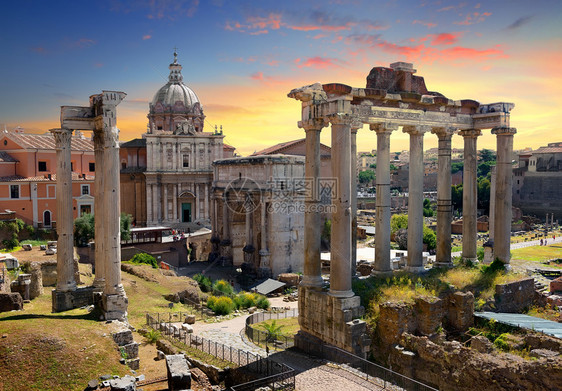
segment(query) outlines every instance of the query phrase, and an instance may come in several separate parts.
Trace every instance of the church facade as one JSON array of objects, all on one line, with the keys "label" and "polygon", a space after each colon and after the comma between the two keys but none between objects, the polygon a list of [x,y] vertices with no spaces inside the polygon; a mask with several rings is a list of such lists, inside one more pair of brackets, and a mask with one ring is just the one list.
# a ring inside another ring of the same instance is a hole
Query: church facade
[{"label": "church facade", "polygon": [[202,226],[210,227],[211,217],[211,207],[210,203],[213,174],[212,162],[233,155],[233,148],[224,145],[222,131],[204,132],[205,117],[202,106],[195,92],[183,83],[182,67],[177,60],[177,53],[174,53],[174,62],[169,66],[170,72],[167,84],[158,90],[149,106],[149,122],[147,133],[142,136],[146,141],[146,220],[148,226],[164,225],[180,229],[195,228]]}]

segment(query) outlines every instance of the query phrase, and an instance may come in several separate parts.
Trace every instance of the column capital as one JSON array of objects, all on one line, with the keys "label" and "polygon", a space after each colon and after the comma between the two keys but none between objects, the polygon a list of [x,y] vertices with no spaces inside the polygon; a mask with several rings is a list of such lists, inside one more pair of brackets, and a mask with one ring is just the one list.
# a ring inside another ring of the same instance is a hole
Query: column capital
[{"label": "column capital", "polygon": [[456,130],[456,128],[452,127],[432,127],[431,132],[432,133],[437,135],[439,139],[451,139]]},{"label": "column capital", "polygon": [[306,120],[298,121],[298,127],[303,129],[306,131],[312,130],[313,131],[321,131],[322,128],[327,126],[329,124],[322,118],[313,118],[315,119],[310,119]]},{"label": "column capital", "polygon": [[431,130],[431,127],[427,125],[404,125],[403,128],[403,132],[412,135],[422,135]]},{"label": "column capital", "polygon": [[327,118],[329,122],[333,125],[347,125],[351,126],[356,119],[356,117],[350,114],[332,114],[334,115],[329,115]]},{"label": "column capital", "polygon": [[364,126],[364,123],[357,117],[355,117],[352,121],[351,125],[351,129],[352,133],[355,133]]},{"label": "column capital", "polygon": [[465,138],[475,138],[479,137],[482,133],[480,129],[465,129],[459,131],[459,135],[460,135]]},{"label": "column capital", "polygon": [[375,131],[377,133],[381,133],[388,132],[389,134],[393,131],[399,130],[398,129],[399,125],[395,124],[387,123],[374,123],[369,125],[369,127],[371,131]]},{"label": "column capital", "polygon": [[49,131],[51,132],[55,139],[56,149],[60,149],[66,147],[70,147],[72,134],[73,130],[64,128],[59,128],[55,129],[50,129]]},{"label": "column capital", "polygon": [[94,129],[93,133],[94,151],[103,151],[104,147],[104,134],[103,130]]},{"label": "column capital", "polygon": [[491,130],[491,133],[496,135],[499,136],[512,136],[517,133],[517,132],[516,128],[508,127],[496,127]]}]

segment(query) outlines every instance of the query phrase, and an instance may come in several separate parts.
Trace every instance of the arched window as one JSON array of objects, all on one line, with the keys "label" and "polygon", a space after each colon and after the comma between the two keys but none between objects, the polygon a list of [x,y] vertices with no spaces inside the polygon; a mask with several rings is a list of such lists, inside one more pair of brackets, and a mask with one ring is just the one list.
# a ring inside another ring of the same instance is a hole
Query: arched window
[{"label": "arched window", "polygon": [[43,223],[45,227],[50,227],[51,225],[51,212],[47,210],[45,212],[44,210]]}]

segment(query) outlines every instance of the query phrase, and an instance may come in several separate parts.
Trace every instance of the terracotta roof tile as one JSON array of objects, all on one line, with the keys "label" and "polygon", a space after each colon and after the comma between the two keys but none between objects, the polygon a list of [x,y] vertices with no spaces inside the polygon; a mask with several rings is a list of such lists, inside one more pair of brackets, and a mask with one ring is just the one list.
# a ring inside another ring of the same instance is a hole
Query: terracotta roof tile
[{"label": "terracotta roof tile", "polygon": [[[54,137],[50,134],[36,134],[14,133],[8,133],[7,137],[12,140],[23,148],[28,149],[55,149],[55,142]],[[78,151],[94,151],[93,142],[89,139],[85,139],[76,137],[72,137],[71,144],[71,149]]]},{"label": "terracotta roof tile", "polygon": [[0,162],[17,162],[20,161],[16,159],[7,153],[3,151],[0,151]]}]

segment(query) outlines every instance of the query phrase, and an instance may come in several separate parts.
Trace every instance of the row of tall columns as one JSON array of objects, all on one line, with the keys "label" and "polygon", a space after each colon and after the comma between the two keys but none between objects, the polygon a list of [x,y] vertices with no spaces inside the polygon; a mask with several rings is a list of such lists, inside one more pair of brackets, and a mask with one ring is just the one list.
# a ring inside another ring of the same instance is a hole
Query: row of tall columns
[{"label": "row of tall columns", "polygon": [[496,135],[497,148],[496,167],[495,204],[494,227],[494,259],[498,259],[505,264],[509,264],[510,260],[510,246],[512,211],[512,166],[513,144],[513,137],[516,132],[516,128],[504,127],[492,128],[492,134]]},{"label": "row of tall columns", "polygon": [[[149,222],[157,223],[161,221],[166,221],[170,220],[177,221],[181,220],[181,216],[179,210],[178,198],[181,191],[179,184],[172,184],[171,195],[172,193],[172,213],[170,214],[169,209],[168,184],[147,184],[147,218]],[[208,199],[210,193],[208,184],[203,184],[195,183],[193,189],[195,197],[193,208],[193,217],[211,218],[210,204]],[[161,195],[160,202],[153,202],[154,199],[158,199],[158,195]],[[204,207],[203,211],[200,211],[202,205]],[[201,185],[203,186],[203,190],[200,190]]]},{"label": "row of tall columns", "polygon": [[407,245],[408,255],[408,263],[407,270],[414,272],[418,272],[423,270],[423,260],[422,256],[423,250],[423,180],[424,176],[423,155],[423,136],[428,127],[420,126],[403,126],[403,132],[410,134],[409,189],[408,214],[408,241]]},{"label": "row of tall columns", "polygon": [[311,193],[307,195],[305,199],[304,232],[305,251],[304,256],[304,274],[301,284],[307,288],[321,289],[323,281],[321,275],[321,260],[320,256],[321,240],[321,218],[320,213],[316,212],[320,203],[320,188],[319,183],[321,158],[320,149],[320,135],[321,129],[327,124],[321,119],[313,119],[299,122],[299,127],[304,128],[306,133],[305,146],[306,150],[305,165],[305,176],[307,180],[312,182]]},{"label": "row of tall columns", "polygon": [[73,213],[72,190],[71,151],[71,146],[72,130],[68,129],[50,129],[55,139],[57,159],[57,168],[56,172],[57,178],[57,202],[57,231],[58,235],[57,246],[57,280],[56,291],[61,292],[68,292],[76,290],[76,283],[74,273],[74,262]]},{"label": "row of tall columns", "polygon": [[466,260],[475,261],[477,258],[477,168],[477,138],[482,134],[479,129],[460,130],[460,135],[463,136],[464,142],[463,190],[463,235],[462,258]]}]

